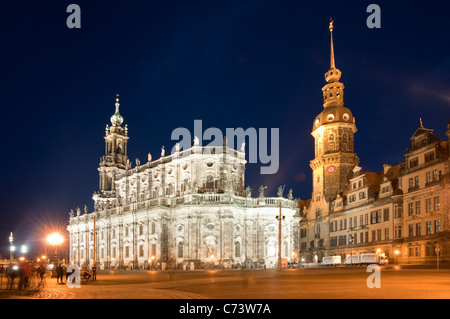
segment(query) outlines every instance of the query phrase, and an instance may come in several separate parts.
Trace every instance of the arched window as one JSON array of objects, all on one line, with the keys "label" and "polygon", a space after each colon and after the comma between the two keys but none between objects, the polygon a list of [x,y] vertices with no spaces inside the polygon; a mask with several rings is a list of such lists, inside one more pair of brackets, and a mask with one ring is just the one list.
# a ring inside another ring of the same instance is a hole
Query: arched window
[{"label": "arched window", "polygon": [[267,257],[275,257],[276,252],[275,243],[271,240],[270,239],[267,245]]},{"label": "arched window", "polygon": [[183,258],[183,242],[179,242],[178,245],[178,258]]},{"label": "arched window", "polygon": [[235,257],[239,258],[240,256],[241,258],[240,249],[240,242],[236,242],[235,245]]},{"label": "arched window", "polygon": [[209,175],[206,178],[206,183],[205,188],[210,191],[214,189],[214,180],[213,176]]},{"label": "arched window", "polygon": [[156,223],[154,222],[152,222],[151,227],[151,234],[155,234],[156,230]]}]

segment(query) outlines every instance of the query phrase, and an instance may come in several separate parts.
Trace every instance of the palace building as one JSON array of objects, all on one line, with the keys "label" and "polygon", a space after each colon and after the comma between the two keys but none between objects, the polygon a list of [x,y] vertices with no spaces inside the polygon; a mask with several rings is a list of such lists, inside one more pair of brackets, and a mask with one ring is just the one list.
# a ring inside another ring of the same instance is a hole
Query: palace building
[{"label": "palace building", "polygon": [[137,269],[193,269],[209,267],[232,268],[240,267],[251,268],[278,268],[280,251],[282,262],[293,261],[292,252],[298,252],[299,216],[298,201],[293,199],[291,190],[285,198],[280,186],[277,197],[265,197],[263,185],[259,190],[259,196],[254,198],[250,187],[245,187],[245,147],[239,151],[228,147],[226,142],[221,146],[200,146],[197,137],[190,149],[182,150],[177,145],[173,154],[165,155],[164,147],[158,160],[148,155],[147,163],[143,164],[137,159],[134,168],[127,157],[127,145],[129,140],[127,124],[122,128],[123,119],[119,112],[119,99],[116,98],[116,113],[111,118],[111,126],[106,125],[105,140],[105,155],[101,157],[99,167],[99,190],[93,196],[95,210],[89,213],[86,205],[83,215],[80,208],[70,212],[70,220],[68,228],[70,235],[70,262],[79,265],[97,265],[102,269],[120,268]]},{"label": "palace building", "polygon": [[344,106],[344,85],[340,82],[341,72],[335,65],[333,42],[333,22],[330,26],[331,43],[330,68],[325,74],[326,85],[322,88],[323,94],[323,110],[314,120],[311,134],[314,138],[315,158],[310,162],[313,183],[311,199],[298,201],[302,219],[300,223],[300,257],[303,262],[320,262],[324,256],[341,256],[343,262],[348,254],[371,253],[377,252],[388,257],[390,262],[411,263],[436,263],[437,253],[443,261],[450,261],[450,229],[449,220],[450,182],[449,153],[450,121],[447,125],[447,141],[441,141],[432,129],[425,128],[421,119],[417,129],[410,138],[410,145],[405,152],[405,161],[396,165],[385,164],[380,172],[368,172],[359,166],[359,160],[354,149],[354,135],[357,130],[355,118],[350,110]]}]

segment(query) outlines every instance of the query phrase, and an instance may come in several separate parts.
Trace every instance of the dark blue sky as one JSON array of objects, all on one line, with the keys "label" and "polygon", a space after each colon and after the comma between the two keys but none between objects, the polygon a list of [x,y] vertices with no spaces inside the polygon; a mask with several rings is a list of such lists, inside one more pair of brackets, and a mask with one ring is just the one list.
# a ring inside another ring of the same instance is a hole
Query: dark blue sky
[{"label": "dark blue sky", "polygon": [[[335,19],[334,41],[337,67],[343,72],[341,80],[345,85],[345,104],[356,118],[355,149],[366,171],[381,171],[383,163],[397,164],[402,161],[410,137],[417,127],[419,117],[443,139],[450,113],[450,43],[448,35],[448,14],[450,7],[447,1],[375,1],[381,6],[381,29],[368,29],[366,7],[374,1],[135,1],[41,1],[2,1],[0,69],[3,140],[1,162],[3,172],[0,182],[0,255],[5,256],[9,231],[15,232],[17,244],[28,243],[37,247],[46,224],[64,229],[69,210],[86,204],[93,210],[92,193],[98,189],[98,164],[104,150],[104,129],[114,111],[115,94],[120,93],[121,113],[129,129],[128,155],[132,163],[136,157],[145,163],[148,151],[158,158],[161,146],[172,149],[171,132],[179,126],[193,130],[194,119],[202,119],[204,128],[280,128],[280,170],[276,175],[259,175],[260,164],[248,164],[246,174],[247,184],[253,187],[255,196],[260,184],[270,185],[266,195],[275,195],[277,186],[283,184],[294,190],[294,196],[305,199],[311,196],[311,172],[308,162],[314,157],[313,140],[310,134],[315,116],[322,111],[322,88],[325,83],[324,74],[329,67],[329,18]],[[81,6],[81,29],[68,29],[66,8],[71,2]]]}]

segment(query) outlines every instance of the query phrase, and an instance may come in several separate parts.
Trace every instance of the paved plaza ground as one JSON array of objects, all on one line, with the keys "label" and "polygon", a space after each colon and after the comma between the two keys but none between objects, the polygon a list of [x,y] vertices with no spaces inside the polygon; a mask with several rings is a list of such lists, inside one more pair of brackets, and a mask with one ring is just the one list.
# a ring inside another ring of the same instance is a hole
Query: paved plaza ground
[{"label": "paved plaza ground", "polygon": [[353,267],[325,268],[302,268],[278,270],[233,270],[229,271],[217,270],[181,271],[100,271],[96,281],[83,281],[80,288],[70,288],[65,284],[57,284],[55,278],[46,277],[47,286],[20,291],[16,289],[6,290],[4,277],[0,298],[7,299],[429,299],[446,299],[450,297],[450,269],[439,269],[422,267],[389,266],[381,267],[379,280],[380,288],[369,288],[367,282],[371,274],[364,265]]}]

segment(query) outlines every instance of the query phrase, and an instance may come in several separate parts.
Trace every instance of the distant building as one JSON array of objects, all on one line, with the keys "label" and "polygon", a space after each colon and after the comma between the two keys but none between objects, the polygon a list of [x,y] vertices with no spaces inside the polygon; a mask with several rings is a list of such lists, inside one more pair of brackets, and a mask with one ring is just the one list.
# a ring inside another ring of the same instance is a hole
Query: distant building
[{"label": "distant building", "polygon": [[78,207],[76,214],[71,210],[68,229],[70,233],[70,262],[80,265],[96,264],[105,269],[122,267],[129,268],[188,269],[214,266],[226,268],[242,267],[251,268],[278,268],[279,236],[279,223],[277,218],[281,212],[283,216],[281,236],[281,254],[283,262],[292,261],[298,254],[299,215],[296,201],[290,192],[286,198],[279,190],[278,197],[264,197],[264,186],[259,189],[259,197],[253,198],[249,187],[245,188],[245,152],[232,149],[225,145],[220,147],[201,146],[195,138],[193,146],[187,150],[176,149],[174,153],[166,156],[163,148],[159,159],[153,160],[150,153],[144,165],[138,159],[133,169],[127,155],[128,127],[122,127],[123,119],[119,112],[119,101],[117,98],[115,114],[111,118],[112,127],[107,126],[105,136],[105,155],[100,159],[99,172],[99,191],[93,195],[95,211],[89,213],[86,207],[83,215]]},{"label": "distant building", "polygon": [[[424,128],[421,119],[418,128],[411,138],[411,142],[405,154],[405,162],[393,166],[385,164],[381,172],[366,172],[359,165],[359,160],[354,150],[355,119],[349,109],[344,106],[343,94],[344,86],[340,81],[341,71],[335,67],[332,31],[334,31],[330,23],[331,43],[330,69],[325,73],[326,85],[322,88],[324,100],[324,109],[314,120],[312,133],[315,143],[315,157],[310,164],[313,176],[313,190],[311,199],[299,201],[302,216],[300,234],[300,256],[304,262],[320,262],[324,256],[341,255],[343,260],[351,253],[377,252],[387,255],[391,262],[412,263],[436,263],[437,251],[443,260],[450,261],[450,227],[449,223],[450,173],[449,142],[440,140],[431,129]],[[447,139],[450,139],[450,121],[447,127]]]}]

